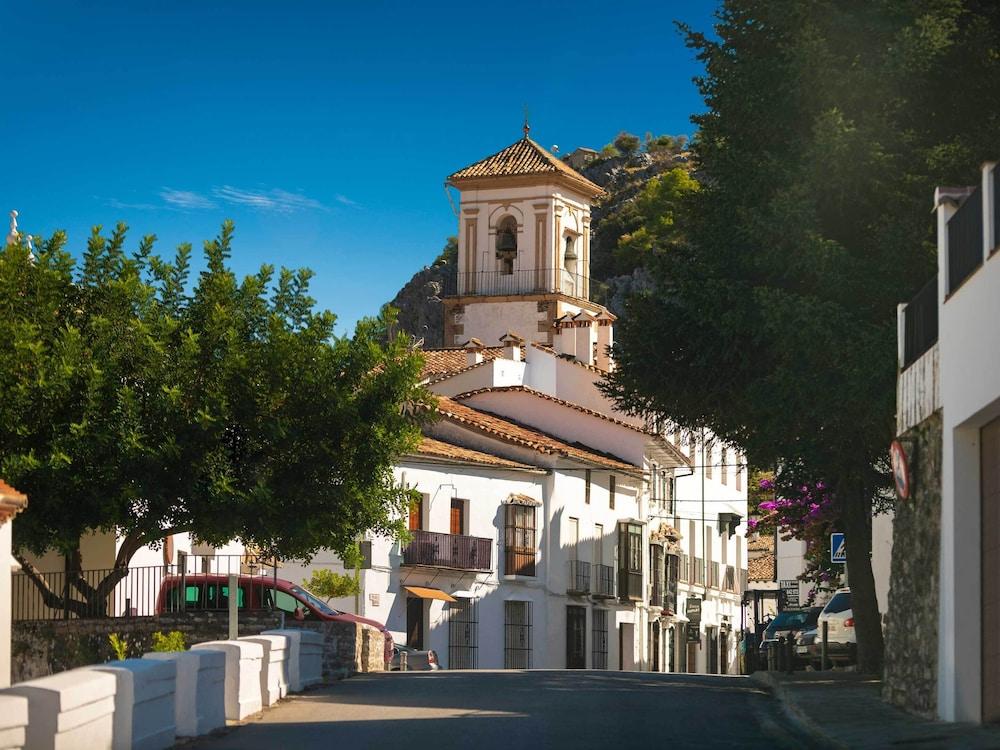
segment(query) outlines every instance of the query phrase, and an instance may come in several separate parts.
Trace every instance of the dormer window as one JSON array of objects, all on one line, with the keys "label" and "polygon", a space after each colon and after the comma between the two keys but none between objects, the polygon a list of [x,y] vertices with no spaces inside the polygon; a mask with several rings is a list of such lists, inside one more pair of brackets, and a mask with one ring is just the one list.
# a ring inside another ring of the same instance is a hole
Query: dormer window
[{"label": "dormer window", "polygon": [[500,261],[501,273],[507,275],[513,275],[514,261],[517,255],[517,226],[514,217],[507,216],[502,219],[498,225],[496,235],[496,258]]}]

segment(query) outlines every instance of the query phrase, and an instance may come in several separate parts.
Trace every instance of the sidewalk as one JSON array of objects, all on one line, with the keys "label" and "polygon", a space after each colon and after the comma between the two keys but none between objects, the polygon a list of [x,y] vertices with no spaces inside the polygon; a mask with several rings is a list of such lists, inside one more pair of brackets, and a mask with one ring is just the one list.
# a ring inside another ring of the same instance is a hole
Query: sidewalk
[{"label": "sidewalk", "polygon": [[883,702],[880,697],[880,680],[869,676],[837,671],[831,672],[801,672],[790,675],[770,672],[756,672],[749,678],[770,690],[790,720],[797,724],[799,729],[814,738],[818,748],[848,748],[862,750],[879,748],[910,747],[925,750],[943,748],[1000,749],[1000,728],[932,721],[914,716]]}]

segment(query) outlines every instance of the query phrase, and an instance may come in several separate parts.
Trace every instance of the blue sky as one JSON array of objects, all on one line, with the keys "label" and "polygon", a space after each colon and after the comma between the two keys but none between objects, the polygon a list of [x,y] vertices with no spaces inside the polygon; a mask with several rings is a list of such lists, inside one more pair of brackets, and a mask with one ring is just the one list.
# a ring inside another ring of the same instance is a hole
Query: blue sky
[{"label": "blue sky", "polygon": [[433,260],[456,223],[442,186],[446,175],[513,142],[521,135],[522,107],[528,105],[534,139],[567,152],[580,144],[598,148],[621,131],[691,134],[690,114],[704,107],[691,80],[700,69],[672,24],[675,18],[709,31],[716,2],[572,3],[262,2],[22,2],[2,5],[5,44],[0,66],[5,114],[0,123],[2,213],[18,208],[21,230],[44,235],[65,228],[73,251],[82,250],[91,225],[128,222],[133,240],[154,232],[163,255],[185,240],[199,248],[228,216],[237,222],[233,265],[242,275],[265,262],[314,269],[313,296],[338,315],[343,333],[359,318],[376,312],[415,271]]}]

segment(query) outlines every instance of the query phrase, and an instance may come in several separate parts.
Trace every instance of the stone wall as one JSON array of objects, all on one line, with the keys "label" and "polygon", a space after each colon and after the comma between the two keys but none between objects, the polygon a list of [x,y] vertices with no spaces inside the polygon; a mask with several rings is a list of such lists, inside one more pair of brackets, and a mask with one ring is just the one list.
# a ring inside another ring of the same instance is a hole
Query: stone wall
[{"label": "stone wall", "polygon": [[[166,614],[155,617],[90,620],[29,621],[12,623],[12,682],[16,683],[87,665],[102,663],[116,658],[111,649],[109,636],[115,632],[129,643],[129,657],[139,657],[152,648],[152,633],[159,631],[165,633],[176,630],[184,634],[187,647],[198,642],[228,638],[228,612],[190,611],[183,614]],[[239,612],[239,635],[254,635],[266,630],[280,627],[280,613],[264,610]]]},{"label": "stone wall", "polygon": [[883,697],[887,701],[919,715],[933,718],[936,712],[939,581],[939,556],[941,499],[942,421],[940,410],[899,437],[908,452],[913,489],[909,500],[896,502],[893,526],[893,548],[888,611],[885,622],[885,668],[883,682]]},{"label": "stone wall", "polygon": [[323,678],[324,682],[340,679],[359,673],[367,672],[384,671],[384,638],[382,633],[374,628],[358,623],[330,622],[286,622],[286,628],[299,627],[316,631],[324,635],[324,651]]}]

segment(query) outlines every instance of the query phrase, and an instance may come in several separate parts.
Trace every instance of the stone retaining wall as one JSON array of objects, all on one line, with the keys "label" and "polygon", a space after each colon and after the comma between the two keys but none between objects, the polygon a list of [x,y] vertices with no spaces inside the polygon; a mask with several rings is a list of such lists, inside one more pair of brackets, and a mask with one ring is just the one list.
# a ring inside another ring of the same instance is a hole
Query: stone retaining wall
[{"label": "stone retaining wall", "polygon": [[[91,620],[28,621],[12,623],[12,683],[23,682],[79,667],[106,662],[116,658],[110,647],[109,637],[113,632],[126,639],[129,645],[128,657],[140,657],[152,648],[152,633],[157,632],[182,631],[188,646],[198,642],[228,638],[228,613],[220,611],[191,611],[144,618],[126,618]],[[280,626],[280,613],[263,610],[239,612],[239,635],[255,635]]]},{"label": "stone retaining wall", "polygon": [[358,673],[384,671],[384,638],[381,632],[371,627],[356,623],[332,622],[314,622],[308,623],[286,622],[286,627],[292,628],[299,627],[319,632],[324,638],[323,681],[328,682]]},{"label": "stone retaining wall", "polygon": [[933,719],[936,711],[939,580],[938,574],[941,504],[942,421],[939,411],[899,437],[908,451],[913,489],[909,501],[896,500],[893,527],[893,548],[888,609],[885,622],[885,663],[882,695],[886,701],[919,715]]}]

